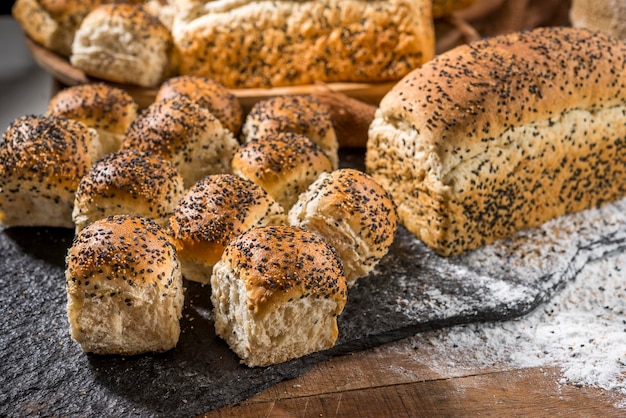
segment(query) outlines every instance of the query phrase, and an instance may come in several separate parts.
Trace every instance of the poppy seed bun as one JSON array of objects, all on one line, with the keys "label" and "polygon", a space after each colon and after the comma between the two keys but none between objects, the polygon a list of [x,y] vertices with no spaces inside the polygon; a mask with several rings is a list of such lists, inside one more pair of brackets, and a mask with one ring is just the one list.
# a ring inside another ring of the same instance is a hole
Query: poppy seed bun
[{"label": "poppy seed bun", "polygon": [[53,117],[26,115],[15,120],[7,129],[0,144],[0,223],[9,226],[44,226],[73,228],[72,214],[75,192],[81,179],[91,166],[97,146],[97,132],[78,121]]},{"label": "poppy seed bun", "polygon": [[170,216],[185,191],[182,177],[170,162],[158,156],[143,151],[128,149],[107,155],[93,165],[79,183],[75,196],[75,202],[72,215],[75,223],[77,232],[93,221],[113,215],[134,215],[150,218],[162,227],[166,227]]},{"label": "poppy seed bun", "polygon": [[117,151],[120,147],[124,135],[131,123],[137,116],[138,106],[130,94],[119,88],[102,83],[95,83],[69,87],[56,93],[49,102],[47,110],[48,115],[68,118],[78,120],[97,130],[101,147],[102,155]]},{"label": "poppy seed bun", "polygon": [[179,321],[181,317],[184,299],[182,278],[174,245],[163,229],[147,218],[124,216],[113,216],[95,222],[84,229],[76,236],[66,258],[67,315],[69,320],[71,337],[80,344],[83,351],[101,354],[131,355],[149,352],[164,352],[176,346],[180,333]]},{"label": "poppy seed bun", "polygon": [[227,246],[222,257],[215,267],[211,279],[211,298],[214,308],[216,332],[248,366],[267,366],[333,347],[338,336],[337,317],[342,311],[347,299],[345,279],[340,262],[333,248],[318,236],[298,228],[283,225],[254,228],[238,237]]},{"label": "poppy seed bun", "polygon": [[507,236],[520,229],[537,226],[552,218],[599,205],[626,196],[626,148],[624,142],[626,135],[626,44],[605,34],[582,29],[554,27],[504,35],[461,46],[442,54],[399,82],[382,100],[370,128],[366,156],[366,169],[389,192],[397,205],[401,221],[409,230],[441,255],[455,255]]},{"label": "poppy seed bun", "polygon": [[219,174],[205,177],[196,183],[185,195],[174,210],[169,223],[171,234],[177,244],[178,252],[182,265],[183,274],[186,279],[202,283],[209,283],[213,266],[218,261],[229,242],[237,236],[251,228],[271,224],[286,223],[285,214],[281,206],[260,187],[248,180],[229,174]]},{"label": "poppy seed bun", "polygon": [[348,286],[353,286],[357,279],[367,275],[387,252],[393,241],[398,222],[395,206],[384,189],[365,173],[352,169],[341,169],[328,173],[323,173],[300,197],[298,201],[291,209],[288,215],[289,224],[301,227],[319,235],[337,250],[343,265]]},{"label": "poppy seed bun", "polygon": [[182,96],[153,103],[141,113],[133,122],[129,128],[122,144],[122,149],[132,148],[151,152],[171,161],[183,177],[186,189],[190,187],[199,180],[210,174],[229,173],[231,160],[239,144],[230,131],[224,128],[219,121],[207,110],[188,98]]},{"label": "poppy seed bun", "polygon": [[178,0],[178,16],[173,26],[173,35],[180,52],[180,74],[208,76],[229,88],[258,88],[312,84],[317,81],[330,82],[346,81],[361,82],[378,82],[396,80],[434,56],[434,27],[431,14],[432,0],[328,0],[308,1],[222,0],[216,1],[196,0]]},{"label": "poppy seed bun", "polygon": [[143,10],[140,5],[122,4],[107,4],[95,8],[85,17],[75,35],[70,56],[71,64],[91,76],[118,83],[138,85],[144,87],[154,87],[161,83],[172,71],[172,65],[174,65],[173,44],[170,31],[162,24],[158,18]]},{"label": "poppy seed bun", "polygon": [[290,132],[306,136],[323,150],[331,161],[334,170],[338,167],[339,160],[338,155],[338,143],[333,125],[333,120],[329,109],[319,101],[310,96],[304,95],[286,95],[269,98],[255,103],[246,117],[242,131],[243,143],[253,139],[261,139],[273,136],[279,133]]},{"label": "poppy seed bun", "polygon": [[325,153],[305,136],[291,133],[281,133],[262,139],[249,141],[237,150],[232,161],[232,167],[233,173],[250,180],[257,184],[267,191],[287,212],[296,201],[301,193],[323,172],[332,171],[332,165]]},{"label": "poppy seed bun", "polygon": [[164,82],[157,92],[155,101],[173,98],[179,96],[185,96],[194,101],[211,112],[222,124],[225,128],[230,130],[236,138],[239,134],[243,121],[243,110],[239,101],[236,96],[223,86],[209,78],[197,76],[179,76],[168,79]]},{"label": "poppy seed bun", "polygon": [[107,0],[16,0],[12,8],[12,15],[27,35],[36,42],[45,48],[64,56],[69,56],[71,52],[71,47],[74,36],[81,22],[91,10],[107,2]]}]

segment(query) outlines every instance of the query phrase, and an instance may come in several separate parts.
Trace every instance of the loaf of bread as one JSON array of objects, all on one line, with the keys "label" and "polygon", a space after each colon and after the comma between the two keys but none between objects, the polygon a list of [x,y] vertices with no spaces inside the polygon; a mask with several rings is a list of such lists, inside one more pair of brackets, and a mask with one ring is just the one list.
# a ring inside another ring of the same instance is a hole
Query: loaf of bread
[{"label": "loaf of bread", "polygon": [[180,52],[180,74],[208,76],[229,88],[250,88],[308,84],[317,81],[334,82],[338,81],[377,82],[396,80],[432,58],[434,54],[434,27],[431,13],[433,0],[331,0],[313,1],[291,0],[270,1],[264,0],[220,0],[216,1],[196,0],[179,0],[179,9],[172,29],[174,40]]},{"label": "loaf of bread", "polygon": [[231,174],[214,174],[199,180],[183,197],[174,210],[169,222],[170,233],[175,241],[182,267],[183,275],[186,279],[206,284],[210,282],[213,267],[220,258],[226,246],[237,236],[254,227],[286,223],[284,209],[259,186],[250,181]]},{"label": "loaf of bread", "polygon": [[196,76],[177,76],[169,79],[163,82],[156,94],[155,101],[170,99],[180,96],[184,96],[192,100],[212,113],[221,123],[226,128],[236,137],[238,137],[243,123],[243,109],[238,99],[230,90],[218,83],[206,77]]},{"label": "loaf of bread", "polygon": [[285,132],[289,132],[304,135],[319,146],[326,154],[331,161],[334,169],[338,168],[339,162],[338,151],[339,147],[333,124],[333,120],[330,109],[309,95],[280,95],[258,101],[254,104],[246,116],[242,130],[242,143],[254,139],[261,139]]},{"label": "loaf of bread", "polygon": [[554,217],[596,206],[626,196],[626,44],[606,34],[582,29],[554,27],[504,35],[458,47],[441,55],[405,77],[383,98],[370,128],[366,157],[366,168],[373,178],[391,193],[403,225],[441,255],[455,255],[507,236],[520,229],[536,226]]},{"label": "loaf of bread", "polygon": [[78,121],[50,116],[26,115],[15,120],[7,129],[0,144],[0,224],[11,226],[44,226],[74,228],[72,212],[76,190],[80,180],[90,168],[98,153],[97,132]]},{"label": "loaf of bread", "polygon": [[162,228],[149,219],[124,215],[111,217],[93,222],[77,235],[66,257],[66,275],[67,309],[71,337],[80,345],[83,351],[104,354],[132,355],[149,352],[163,352],[175,347],[179,339],[184,293],[181,273],[174,244]]},{"label": "loaf of bread", "polygon": [[138,149],[154,153],[172,162],[183,178],[186,188],[190,188],[197,181],[210,174],[230,173],[232,157],[240,145],[231,132],[223,127],[219,120],[211,113],[196,102],[184,96],[180,96],[155,102],[142,112],[131,124],[122,143],[121,149]]},{"label": "loaf of bread", "polygon": [[316,180],[321,173],[332,171],[332,163],[322,149],[306,137],[294,133],[286,132],[272,135],[262,139],[254,139],[240,146],[235,153],[231,164],[232,172],[237,175],[250,180],[264,189],[288,212],[292,205],[297,201],[300,194],[304,192],[311,183]]},{"label": "loaf of bread", "polygon": [[170,31],[158,18],[145,11],[141,6],[129,4],[107,4],[95,8],[82,21],[75,35],[72,45],[70,59],[72,65],[84,71],[87,75],[114,82],[137,85],[144,87],[153,87],[158,85],[174,72],[176,64],[175,51]]},{"label": "loaf of bread", "polygon": [[91,222],[113,215],[134,215],[149,218],[161,226],[166,227],[170,217],[185,191],[182,177],[170,162],[157,155],[153,155],[145,151],[127,149],[108,154],[94,164],[82,178],[76,191],[72,216],[78,232]]},{"label": "loaf of bread", "polygon": [[27,35],[33,40],[46,48],[63,56],[69,56],[71,52],[71,46],[76,32],[81,22],[91,10],[105,3],[111,2],[111,0],[16,0],[12,9],[12,15]]},{"label": "loaf of bread", "polygon": [[98,132],[100,147],[100,154],[97,158],[119,150],[123,138],[132,121],[137,117],[138,106],[131,95],[124,90],[104,83],[92,83],[69,87],[56,93],[49,102],[46,115],[75,119],[94,129]]},{"label": "loaf of bread", "polygon": [[348,296],[342,267],[334,249],[318,236],[298,228],[283,225],[255,228],[239,236],[227,246],[222,257],[215,267],[211,279],[211,300],[214,307],[215,327],[217,335],[226,341],[247,366],[265,366],[282,362],[333,347],[338,336],[337,317],[343,310]]},{"label": "loaf of bread", "polygon": [[398,224],[398,220],[394,204],[387,192],[368,175],[356,169],[343,168],[329,173],[323,173],[307,189],[288,213],[288,220],[290,225],[301,227],[320,236],[336,249],[343,265],[348,287],[354,286],[358,278],[366,276],[379,262],[388,251],[393,241]]}]

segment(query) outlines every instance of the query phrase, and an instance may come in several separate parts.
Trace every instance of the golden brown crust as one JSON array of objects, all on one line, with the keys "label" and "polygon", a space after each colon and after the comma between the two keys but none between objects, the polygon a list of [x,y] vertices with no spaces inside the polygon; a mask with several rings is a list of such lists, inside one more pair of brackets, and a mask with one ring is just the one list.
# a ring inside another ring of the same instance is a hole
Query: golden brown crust
[{"label": "golden brown crust", "polygon": [[[198,17],[194,12],[184,21],[174,24],[174,39],[181,53],[180,74],[209,76],[229,88],[248,88],[308,84],[318,81],[364,81],[369,82],[395,80],[432,58],[434,51],[434,32],[431,15],[432,0],[394,0],[390,1],[327,0],[323,1],[258,1],[216,2],[215,9]],[[219,9],[225,3],[233,6]]]},{"label": "golden brown crust", "polygon": [[318,236],[298,228],[284,225],[255,228],[238,237],[228,245],[224,253],[224,259],[231,267],[234,274],[244,282],[249,296],[249,307],[257,316],[263,316],[287,301],[309,296],[334,299],[337,304],[335,315],[340,315],[346,302],[347,293],[343,268],[334,249]]},{"label": "golden brown crust", "polygon": [[243,122],[243,111],[240,103],[236,96],[220,84],[206,77],[196,76],[179,76],[168,79],[164,82],[159,89],[155,98],[155,101],[173,98],[179,96],[184,96],[195,101],[201,106],[208,110],[228,129],[236,136],[238,136]]},{"label": "golden brown crust", "polygon": [[164,226],[184,192],[183,179],[173,165],[168,161],[156,155],[143,151],[128,149],[106,155],[92,166],[88,173],[81,180],[77,189],[73,216],[78,228],[85,226],[78,220],[85,216],[84,221],[93,221],[95,216],[102,218],[116,214],[140,215],[155,220],[159,225]]},{"label": "golden brown crust", "polygon": [[246,117],[242,132],[244,142],[254,139],[261,139],[273,136],[279,133],[290,132],[306,136],[324,151],[333,164],[333,168],[338,168],[338,144],[333,125],[333,119],[329,109],[313,97],[306,95],[285,95],[268,98],[255,103]]},{"label": "golden brown crust", "polygon": [[453,255],[507,236],[520,229],[536,226],[554,217],[588,208],[624,196],[626,192],[623,169],[625,163],[623,114],[626,110],[626,44],[605,34],[572,28],[541,28],[527,32],[505,35],[463,46],[442,55],[405,78],[383,100],[370,129],[366,163],[368,172],[392,194],[403,224],[440,254]]},{"label": "golden brown crust", "polygon": [[48,103],[47,114],[55,116],[79,120],[89,126],[99,130],[105,130],[118,135],[124,134],[132,121],[136,118],[138,106],[130,94],[119,88],[103,83],[94,83],[69,87],[55,94]]},{"label": "golden brown crust", "polygon": [[181,259],[194,259],[213,265],[218,261],[228,243],[237,236],[251,228],[275,222],[284,218],[283,210],[263,189],[252,182],[234,175],[223,174],[208,176],[196,183],[179,202],[169,222],[171,234],[177,243]]},{"label": "golden brown crust", "polygon": [[322,149],[303,135],[285,132],[257,140],[252,140],[243,145],[236,151],[231,164],[233,173],[249,179],[263,188],[288,211],[301,193],[323,172],[332,171],[332,163]]}]

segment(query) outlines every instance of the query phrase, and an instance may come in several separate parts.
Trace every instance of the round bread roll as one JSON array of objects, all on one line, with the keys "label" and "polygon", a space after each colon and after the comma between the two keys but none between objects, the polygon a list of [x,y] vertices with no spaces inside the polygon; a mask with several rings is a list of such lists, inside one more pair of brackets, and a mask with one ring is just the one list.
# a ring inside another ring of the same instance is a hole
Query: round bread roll
[{"label": "round bread roll", "polygon": [[188,98],[182,96],[156,102],[140,113],[130,126],[122,145],[122,149],[132,148],[148,151],[159,155],[171,161],[183,177],[186,189],[190,187],[199,180],[208,175],[231,172],[230,163],[239,144],[230,131],[224,128],[220,122],[207,110]]},{"label": "round bread roll", "polygon": [[218,174],[205,177],[195,184],[186,194],[175,209],[169,223],[171,234],[176,242],[184,276],[186,279],[202,283],[209,283],[213,267],[219,259],[228,243],[237,236],[251,228],[266,225],[286,223],[286,216],[281,206],[259,186],[250,181],[231,174]]},{"label": "round bread roll", "polygon": [[139,85],[145,87],[153,87],[159,84],[171,74],[175,64],[173,42],[170,31],[161,22],[158,18],[143,10],[142,6],[127,4],[107,4],[95,8],[85,17],[75,35],[72,47],[70,59],[71,64],[91,76],[114,82]]},{"label": "round bread roll", "polygon": [[337,168],[339,163],[337,138],[333,126],[333,120],[329,109],[317,100],[308,95],[286,95],[274,97],[257,102],[246,116],[242,130],[244,143],[253,139],[261,139],[285,132],[292,132],[306,136],[320,147],[327,155],[331,161],[333,169]]},{"label": "round bread roll", "polygon": [[148,218],[121,215],[96,221],[81,231],[76,237],[66,257],[66,273],[67,311],[71,336],[81,347],[83,351],[104,354],[132,355],[149,352],[163,352],[175,347],[179,338],[184,295],[181,272],[174,244],[164,230]]},{"label": "round bread roll", "polygon": [[241,146],[236,152],[232,160],[232,167],[233,173],[245,178],[249,179],[266,190],[287,212],[296,201],[301,193],[322,173],[332,171],[332,163],[322,150],[305,136],[287,132],[272,135],[260,140],[254,139]]},{"label": "round bread roll", "polygon": [[27,115],[15,120],[6,131],[0,144],[0,223],[9,226],[44,226],[73,228],[72,214],[75,192],[81,179],[90,168],[97,152],[93,152],[98,142],[97,132],[78,121],[54,117]]},{"label": "round bread roll", "polygon": [[170,78],[163,83],[156,94],[155,101],[184,96],[196,101],[199,105],[207,109],[221,122],[223,126],[231,131],[236,138],[239,135],[243,121],[243,110],[238,98],[222,85],[207,77],[195,76],[179,76]]},{"label": "round bread roll", "polygon": [[147,217],[153,220],[162,227],[166,227],[169,219],[179,201],[185,193],[182,177],[171,163],[159,156],[143,151],[128,149],[106,155],[92,167],[81,180],[75,194],[75,202],[72,216],[78,232],[90,223],[108,216],[126,214]]},{"label": "round bread roll", "polygon": [[353,286],[357,279],[366,275],[373,269],[387,252],[394,239],[394,235],[398,224],[398,219],[395,206],[385,190],[368,175],[355,169],[342,169],[329,173],[323,173],[308,189],[291,209],[288,215],[289,224],[301,227],[318,234],[337,250],[343,263],[348,286]]},{"label": "round bread roll", "polygon": [[111,0],[16,0],[12,9],[12,15],[29,37],[45,48],[64,56],[70,56],[73,38],[80,24],[87,14],[97,7]]},{"label": "round bread roll", "polygon": [[334,249],[318,236],[299,228],[284,225],[254,228],[236,238],[226,248],[211,277],[211,299],[214,307],[215,327],[217,335],[224,339],[245,364],[251,367],[275,364],[333,347],[338,336],[337,317],[343,311],[347,297],[346,283],[341,263]]},{"label": "round bread roll", "polygon": [[103,155],[117,151],[120,147],[125,133],[131,123],[137,116],[138,106],[130,94],[119,88],[102,83],[96,83],[73,86],[60,91],[51,98],[47,110],[48,115],[68,118],[78,120],[97,130],[101,148],[101,154]]}]

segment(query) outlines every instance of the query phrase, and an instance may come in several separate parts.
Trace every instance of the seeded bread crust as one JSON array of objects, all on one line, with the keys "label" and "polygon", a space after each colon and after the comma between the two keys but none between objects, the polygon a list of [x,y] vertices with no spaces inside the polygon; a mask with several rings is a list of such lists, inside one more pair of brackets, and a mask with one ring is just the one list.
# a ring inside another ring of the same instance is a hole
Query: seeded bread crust
[{"label": "seeded bread crust", "polygon": [[293,1],[216,1],[188,0],[179,2],[179,15],[173,26],[173,36],[180,53],[180,74],[203,75],[214,79],[229,88],[250,88],[308,84],[317,81],[333,82],[338,81],[370,82],[396,80],[434,56],[434,31],[431,14],[432,0],[405,0],[375,1],[353,0]]},{"label": "seeded bread crust", "polygon": [[442,255],[454,255],[507,236],[517,230],[538,225],[553,217],[582,210],[626,195],[626,123],[626,44],[605,34],[570,28],[541,28],[526,32],[505,35],[462,46],[441,55],[403,79],[383,98],[370,129],[366,157],[366,169],[394,198],[402,224]]}]

